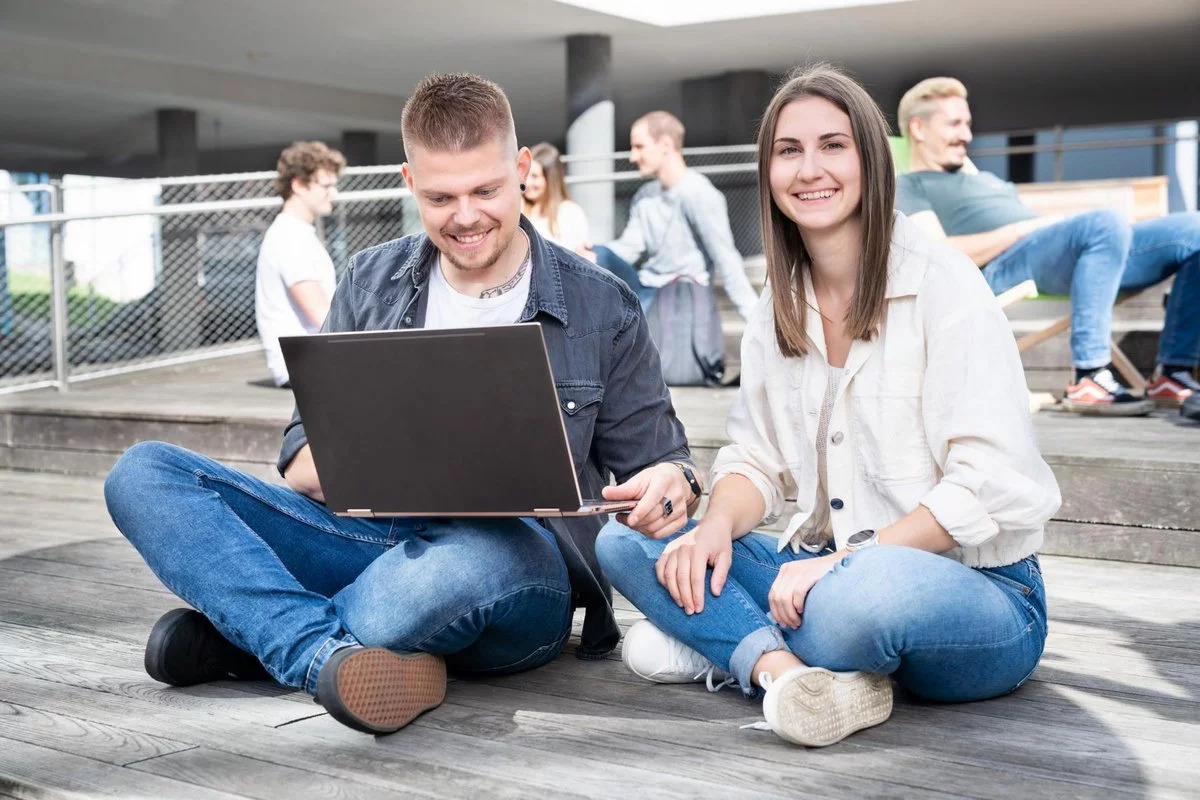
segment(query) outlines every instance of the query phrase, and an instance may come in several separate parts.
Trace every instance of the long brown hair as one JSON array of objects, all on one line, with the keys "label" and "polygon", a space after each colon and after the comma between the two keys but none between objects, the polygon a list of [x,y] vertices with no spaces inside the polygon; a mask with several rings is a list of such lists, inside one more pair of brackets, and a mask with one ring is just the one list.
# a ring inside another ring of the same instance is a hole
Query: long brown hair
[{"label": "long brown hair", "polygon": [[773,304],[776,339],[781,352],[788,357],[804,356],[809,349],[806,334],[807,308],[803,278],[804,270],[811,269],[811,260],[795,222],[785,216],[772,199],[769,175],[776,126],[782,109],[797,99],[820,96],[849,115],[853,137],[860,159],[862,193],[860,209],[863,237],[856,287],[846,322],[847,329],[852,338],[870,340],[881,324],[885,306],[888,259],[892,235],[895,181],[887,124],[878,106],[857,81],[826,63],[794,70],[768,104],[758,135],[758,173],[761,221],[769,281],[773,290]]},{"label": "long brown hair", "polygon": [[546,142],[535,144],[531,149],[532,158],[541,166],[544,176],[545,188],[542,195],[536,203],[525,202],[527,214],[540,207],[542,215],[546,217],[551,234],[557,236],[559,232],[557,219],[560,206],[563,202],[571,199],[565,180],[564,170],[558,149]]}]

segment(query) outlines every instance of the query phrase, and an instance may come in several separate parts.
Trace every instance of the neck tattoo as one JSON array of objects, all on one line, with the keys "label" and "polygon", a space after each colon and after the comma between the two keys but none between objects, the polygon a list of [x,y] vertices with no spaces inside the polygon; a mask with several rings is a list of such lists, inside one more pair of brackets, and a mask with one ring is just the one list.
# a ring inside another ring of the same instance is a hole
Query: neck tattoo
[{"label": "neck tattoo", "polygon": [[480,295],[480,299],[488,299],[498,297],[510,291],[518,285],[531,263],[531,245],[526,234],[522,229],[521,233],[525,237],[527,245],[526,253],[517,271],[510,279],[499,285],[483,291]]}]

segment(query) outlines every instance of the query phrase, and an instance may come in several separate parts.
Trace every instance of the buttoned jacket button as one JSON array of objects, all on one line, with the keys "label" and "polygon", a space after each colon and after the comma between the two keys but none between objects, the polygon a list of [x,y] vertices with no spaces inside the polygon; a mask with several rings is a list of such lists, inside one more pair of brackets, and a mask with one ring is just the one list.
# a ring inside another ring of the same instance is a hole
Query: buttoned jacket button
[{"label": "buttoned jacket button", "polygon": [[841,444],[844,439],[844,435],[841,431],[837,431],[832,435],[831,440],[832,444],[836,446]]},{"label": "buttoned jacket button", "polygon": [[839,498],[833,498],[830,502],[831,507],[835,510],[841,510],[844,506],[844,502]]}]

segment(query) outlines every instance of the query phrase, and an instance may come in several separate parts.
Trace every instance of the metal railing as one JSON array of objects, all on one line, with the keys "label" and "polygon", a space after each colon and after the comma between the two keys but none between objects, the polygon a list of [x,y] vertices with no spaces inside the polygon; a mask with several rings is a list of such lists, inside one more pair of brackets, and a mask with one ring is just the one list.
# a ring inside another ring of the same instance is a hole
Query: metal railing
[{"label": "metal railing", "polygon": [[[149,368],[259,350],[254,317],[255,270],[260,243],[281,202],[272,189],[275,172],[247,173],[134,180],[60,181],[14,187],[7,195],[24,198],[24,203],[9,201],[7,217],[0,220],[0,394],[53,385],[64,391],[73,383]],[[349,168],[343,175],[333,214],[320,222],[317,229],[340,275],[350,255],[366,247],[420,230],[420,220],[397,165]],[[685,149],[688,164],[708,176],[725,195],[736,245],[745,256],[761,253],[754,145]],[[594,156],[570,156],[566,160],[608,161],[612,167],[601,174],[570,175],[568,184],[604,183],[613,186],[614,228],[623,229],[631,197],[644,180],[628,167],[627,152]],[[977,155],[1132,147],[1186,141],[1187,136],[1063,143],[1060,136],[1055,144],[976,150]]]},{"label": "metal railing", "polygon": [[[11,210],[0,222],[0,236],[8,238],[8,264],[0,257],[0,394],[46,387],[65,389],[78,382],[260,349],[254,319],[255,272],[260,241],[282,202],[272,194],[273,171],[240,174],[15,186],[11,193],[39,200],[43,212]],[[318,230],[339,274],[354,251],[420,230],[419,216],[397,165],[347,169],[332,214],[319,222]],[[743,252],[759,252],[753,165],[740,147],[736,153],[689,154],[690,161],[725,191]],[[623,228],[631,195],[643,181],[637,172],[617,169],[605,174],[571,177],[571,185],[596,181],[613,185],[617,225]]]}]

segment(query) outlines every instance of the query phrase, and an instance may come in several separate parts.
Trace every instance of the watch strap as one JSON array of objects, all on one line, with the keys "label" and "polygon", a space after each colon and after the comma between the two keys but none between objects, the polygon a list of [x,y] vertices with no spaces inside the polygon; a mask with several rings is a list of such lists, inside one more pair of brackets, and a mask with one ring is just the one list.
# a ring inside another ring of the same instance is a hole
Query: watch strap
[{"label": "watch strap", "polygon": [[702,488],[695,475],[694,471],[689,465],[678,462],[670,462],[681,470],[693,493],[694,497],[699,498],[702,494]]}]

